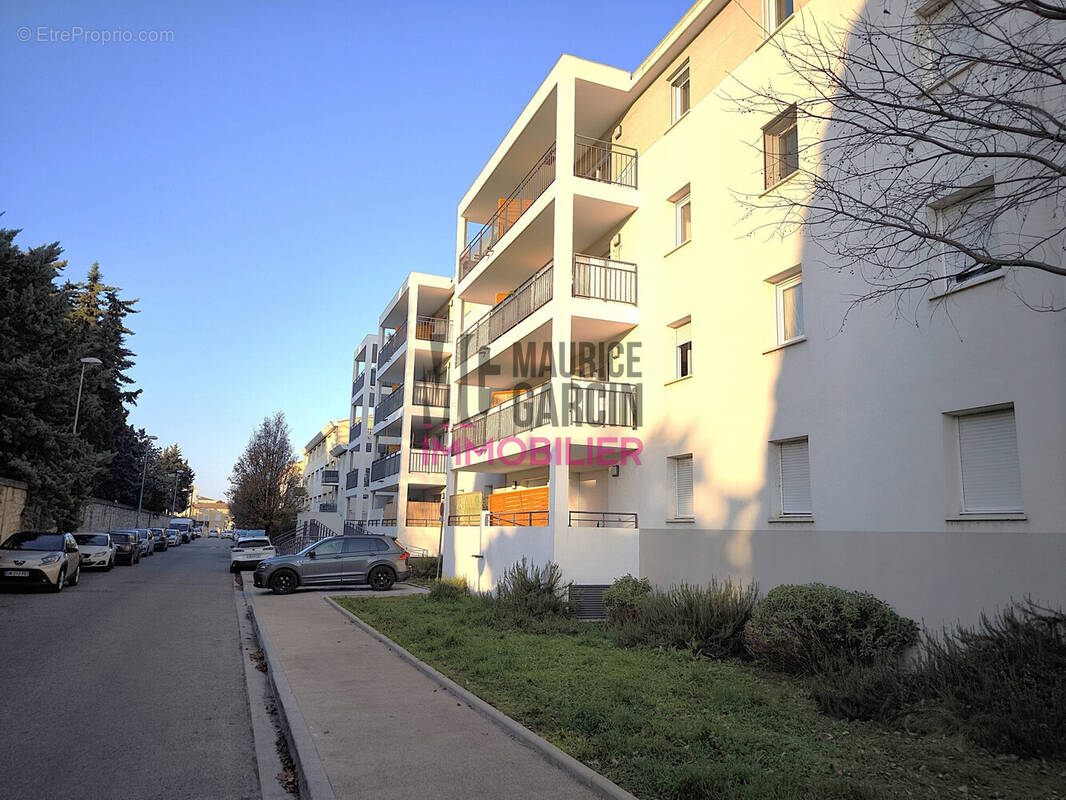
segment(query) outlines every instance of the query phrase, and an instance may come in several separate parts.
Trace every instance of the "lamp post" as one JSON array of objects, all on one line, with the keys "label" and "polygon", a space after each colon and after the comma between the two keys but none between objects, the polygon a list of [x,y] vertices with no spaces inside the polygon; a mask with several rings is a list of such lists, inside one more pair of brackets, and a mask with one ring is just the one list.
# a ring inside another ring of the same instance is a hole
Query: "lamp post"
[{"label": "lamp post", "polygon": [[81,370],[78,393],[73,425],[73,432],[76,436],[77,430],[79,413],[83,387],[85,370],[87,365],[101,365],[101,360],[95,357],[86,357],[79,359],[82,365]]},{"label": "lamp post", "polygon": [[137,515],[137,526],[139,526],[140,520],[140,515],[142,510],[144,489],[148,457],[151,451],[151,442],[156,440],[156,436],[147,436],[145,454],[142,469],[142,476]]}]

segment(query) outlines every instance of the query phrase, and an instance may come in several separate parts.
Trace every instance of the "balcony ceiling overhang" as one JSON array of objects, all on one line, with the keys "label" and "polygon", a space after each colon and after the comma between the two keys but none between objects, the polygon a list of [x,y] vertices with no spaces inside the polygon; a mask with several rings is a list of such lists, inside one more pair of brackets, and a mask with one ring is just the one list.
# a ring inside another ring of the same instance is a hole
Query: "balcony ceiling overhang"
[{"label": "balcony ceiling overhang", "polygon": [[511,243],[496,254],[489,256],[492,260],[486,269],[475,268],[473,280],[463,292],[462,297],[466,301],[492,306],[495,302],[495,294],[511,291],[536,272],[552,258],[554,235],[554,200],[550,199],[531,220],[520,219],[515,227],[522,226]]}]

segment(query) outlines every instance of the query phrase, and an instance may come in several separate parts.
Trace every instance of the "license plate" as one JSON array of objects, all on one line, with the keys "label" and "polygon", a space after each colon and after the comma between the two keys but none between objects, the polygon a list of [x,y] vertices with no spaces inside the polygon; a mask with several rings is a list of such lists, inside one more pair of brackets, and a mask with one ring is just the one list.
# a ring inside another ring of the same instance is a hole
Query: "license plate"
[{"label": "license plate", "polygon": [[5,570],[4,573],[5,577],[28,577],[30,573],[28,570]]}]

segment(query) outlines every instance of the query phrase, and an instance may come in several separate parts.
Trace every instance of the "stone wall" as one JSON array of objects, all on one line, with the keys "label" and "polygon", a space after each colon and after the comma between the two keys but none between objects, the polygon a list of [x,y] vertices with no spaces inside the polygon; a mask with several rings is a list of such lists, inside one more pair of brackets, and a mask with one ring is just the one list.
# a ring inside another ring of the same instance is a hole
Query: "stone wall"
[{"label": "stone wall", "polygon": [[0,478],[0,541],[21,528],[20,520],[25,505],[27,493],[27,485],[19,481],[10,480],[5,478]]},{"label": "stone wall", "polygon": [[92,498],[83,509],[82,522],[77,531],[105,531],[119,529],[141,527],[164,527],[169,520],[170,516],[141,511],[139,521],[136,507]]}]

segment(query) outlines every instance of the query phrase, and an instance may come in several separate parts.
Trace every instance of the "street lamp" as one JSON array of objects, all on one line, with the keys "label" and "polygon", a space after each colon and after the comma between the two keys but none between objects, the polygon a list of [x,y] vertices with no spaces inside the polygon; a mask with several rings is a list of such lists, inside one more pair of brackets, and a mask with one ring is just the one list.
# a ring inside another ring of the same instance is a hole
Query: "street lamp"
[{"label": "street lamp", "polygon": [[99,359],[94,357],[86,357],[79,359],[82,365],[75,413],[73,427],[73,432],[76,436],[83,386],[85,370],[87,365],[99,365],[103,362]]},{"label": "street lamp", "polygon": [[137,515],[137,526],[139,526],[140,520],[140,514],[142,509],[145,480],[148,457],[151,451],[151,446],[150,442],[154,441],[158,438],[154,436],[147,436],[144,460],[142,468],[142,476]]}]

